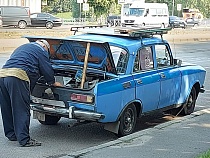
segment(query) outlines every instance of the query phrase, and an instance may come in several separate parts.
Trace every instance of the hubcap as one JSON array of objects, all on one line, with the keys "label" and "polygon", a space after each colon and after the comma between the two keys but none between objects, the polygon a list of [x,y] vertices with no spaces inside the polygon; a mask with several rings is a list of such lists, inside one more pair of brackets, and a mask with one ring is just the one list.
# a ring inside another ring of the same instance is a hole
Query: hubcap
[{"label": "hubcap", "polygon": [[193,103],[193,97],[194,96],[190,95],[188,100],[187,107],[188,109],[192,107]]},{"label": "hubcap", "polygon": [[125,126],[124,131],[126,132],[130,132],[131,131],[133,127],[134,117],[134,113],[132,109],[128,109],[125,114],[124,119],[124,128]]}]

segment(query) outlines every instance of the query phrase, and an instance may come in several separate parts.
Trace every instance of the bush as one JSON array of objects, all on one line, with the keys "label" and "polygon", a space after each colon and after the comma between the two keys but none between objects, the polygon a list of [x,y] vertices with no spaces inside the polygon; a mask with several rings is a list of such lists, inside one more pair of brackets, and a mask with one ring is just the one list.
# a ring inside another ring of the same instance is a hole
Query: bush
[{"label": "bush", "polygon": [[203,153],[196,158],[210,158],[210,148],[207,152]]}]

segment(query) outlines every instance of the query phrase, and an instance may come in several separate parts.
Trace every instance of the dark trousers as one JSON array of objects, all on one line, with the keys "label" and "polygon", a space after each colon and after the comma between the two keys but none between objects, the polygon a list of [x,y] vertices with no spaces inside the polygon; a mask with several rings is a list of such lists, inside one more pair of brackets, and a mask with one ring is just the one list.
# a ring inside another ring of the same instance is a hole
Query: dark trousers
[{"label": "dark trousers", "polygon": [[26,143],[30,138],[29,134],[30,116],[30,96],[29,83],[26,81],[21,80],[15,77],[7,77],[3,78],[0,78],[0,96],[1,110],[4,129],[5,136],[10,140],[14,140],[17,139],[20,145],[25,145]]}]

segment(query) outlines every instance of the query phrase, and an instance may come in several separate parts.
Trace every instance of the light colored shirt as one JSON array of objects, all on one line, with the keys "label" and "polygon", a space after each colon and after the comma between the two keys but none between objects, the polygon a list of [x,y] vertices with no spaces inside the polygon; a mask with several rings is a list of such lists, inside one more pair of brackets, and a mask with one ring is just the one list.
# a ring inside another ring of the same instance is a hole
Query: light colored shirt
[{"label": "light colored shirt", "polygon": [[19,68],[2,68],[4,69],[0,69],[0,77],[10,77],[8,76],[13,77],[15,77],[25,81],[31,82],[30,81],[25,71]]}]

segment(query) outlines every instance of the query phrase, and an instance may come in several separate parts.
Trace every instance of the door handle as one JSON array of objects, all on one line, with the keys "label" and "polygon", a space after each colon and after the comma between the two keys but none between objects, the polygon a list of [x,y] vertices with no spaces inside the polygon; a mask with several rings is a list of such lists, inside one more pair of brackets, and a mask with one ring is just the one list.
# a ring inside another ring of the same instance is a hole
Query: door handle
[{"label": "door handle", "polygon": [[123,85],[124,89],[132,87],[131,86],[131,82],[129,80],[128,82],[124,82]]},{"label": "door handle", "polygon": [[165,74],[161,73],[160,76],[161,74],[161,78],[166,78]]},{"label": "door handle", "polygon": [[138,84],[142,84],[142,80],[140,79],[138,79],[137,82]]}]

